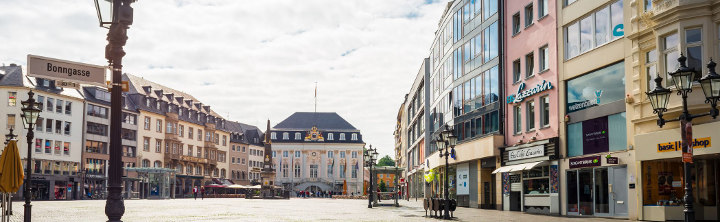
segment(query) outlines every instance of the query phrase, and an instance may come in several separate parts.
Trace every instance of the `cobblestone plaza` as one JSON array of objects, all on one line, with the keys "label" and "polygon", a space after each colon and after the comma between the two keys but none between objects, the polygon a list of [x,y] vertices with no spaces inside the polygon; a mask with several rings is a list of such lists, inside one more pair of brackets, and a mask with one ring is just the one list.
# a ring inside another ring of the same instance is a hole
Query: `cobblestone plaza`
[{"label": "cobblestone plaza", "polygon": [[[441,221],[435,219],[424,217],[425,213],[420,201],[400,201],[401,207],[376,207],[368,210],[366,200],[308,199],[273,200],[221,199],[208,199],[201,200],[186,199],[164,200],[125,200],[126,210],[123,221],[127,222],[142,221],[404,221]],[[78,222],[107,221],[104,211],[105,200],[84,200],[82,201],[43,201],[33,202],[33,221],[67,221]],[[535,222],[546,221],[560,222],[565,221],[620,221],[613,219],[591,218],[575,218],[546,216],[504,211],[459,208],[455,213],[456,221],[531,221]],[[11,221],[22,221],[22,202],[14,202],[15,214]]]}]

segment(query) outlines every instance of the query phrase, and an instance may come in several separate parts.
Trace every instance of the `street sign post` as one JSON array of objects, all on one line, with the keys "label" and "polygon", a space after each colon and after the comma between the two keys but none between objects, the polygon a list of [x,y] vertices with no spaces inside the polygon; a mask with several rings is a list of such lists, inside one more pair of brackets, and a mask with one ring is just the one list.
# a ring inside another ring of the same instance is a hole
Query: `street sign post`
[{"label": "street sign post", "polygon": [[63,82],[80,83],[101,86],[105,86],[107,67],[63,60],[39,56],[28,54],[27,69],[28,76],[36,77],[54,80],[59,80]]}]

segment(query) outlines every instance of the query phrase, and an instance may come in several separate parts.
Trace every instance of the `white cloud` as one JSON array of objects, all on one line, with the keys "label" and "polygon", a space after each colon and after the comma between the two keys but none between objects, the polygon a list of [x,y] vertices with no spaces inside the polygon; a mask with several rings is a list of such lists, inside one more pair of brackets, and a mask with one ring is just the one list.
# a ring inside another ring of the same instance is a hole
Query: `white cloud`
[{"label": "white cloud", "polygon": [[[128,31],[129,38],[125,48],[124,71],[190,93],[230,119],[264,127],[265,120],[269,118],[275,124],[297,111],[313,111],[314,82],[318,82],[318,111],[337,112],[363,132],[365,141],[379,147],[382,154],[393,154],[393,133],[397,111],[415,76],[423,58],[427,56],[437,24],[445,5],[445,1],[428,4],[421,0],[364,0],[350,1],[314,0],[292,1],[288,0],[242,1],[219,0],[205,1],[174,0],[142,0],[134,3],[134,24]],[[27,53],[101,65],[106,63],[104,56],[106,29],[99,28],[93,3],[88,0],[44,1],[36,0],[2,0],[0,6],[0,62],[24,64]]]}]

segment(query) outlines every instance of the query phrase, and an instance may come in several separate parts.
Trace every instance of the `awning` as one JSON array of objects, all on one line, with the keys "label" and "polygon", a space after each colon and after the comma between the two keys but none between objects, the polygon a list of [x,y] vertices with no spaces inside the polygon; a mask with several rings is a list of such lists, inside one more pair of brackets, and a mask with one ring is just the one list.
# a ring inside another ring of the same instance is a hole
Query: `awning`
[{"label": "awning", "polygon": [[527,170],[531,169],[538,166],[544,166],[548,164],[548,162],[546,161],[540,161],[536,162],[528,163],[514,165],[506,166],[498,168],[492,172],[492,174],[508,172],[513,172]]}]

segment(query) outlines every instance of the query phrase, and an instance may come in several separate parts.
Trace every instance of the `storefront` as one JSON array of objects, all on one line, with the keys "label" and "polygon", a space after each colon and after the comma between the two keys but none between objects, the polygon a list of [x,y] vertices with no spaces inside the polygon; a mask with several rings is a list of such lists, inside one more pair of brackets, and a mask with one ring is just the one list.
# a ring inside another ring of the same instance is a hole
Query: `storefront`
[{"label": "storefront", "polygon": [[636,200],[628,201],[628,197],[634,195],[634,184],[630,185],[629,181],[634,181],[634,152],[629,150],[627,142],[627,128],[625,96],[625,79],[624,62],[618,62],[580,76],[566,82],[566,136],[567,158],[561,160],[561,178],[564,214],[570,215],[629,218],[629,211],[636,205]]},{"label": "storefront", "polygon": [[[637,152],[637,159],[640,163],[640,174],[638,189],[641,200],[642,210],[640,219],[652,221],[679,220],[684,220],[683,207],[684,188],[685,180],[681,155],[680,129],[677,128],[638,135],[634,137],[638,147]],[[720,148],[712,144],[716,138],[720,138],[720,122],[712,122],[693,126],[693,168],[691,178],[695,178],[691,182],[694,200],[693,204],[697,220],[716,221],[720,219],[720,193],[717,187],[720,182]]]},{"label": "storefront", "polygon": [[160,168],[151,168],[143,167],[139,168],[131,167],[124,168],[129,172],[137,172],[141,180],[140,183],[140,199],[163,199],[174,198],[176,181],[176,169]]},{"label": "storefront", "polygon": [[492,174],[502,174],[502,186],[503,210],[508,211],[521,211],[530,213],[547,214],[559,214],[559,184],[557,154],[558,142],[558,137],[509,147],[501,148],[502,156],[502,167],[495,169]]}]

